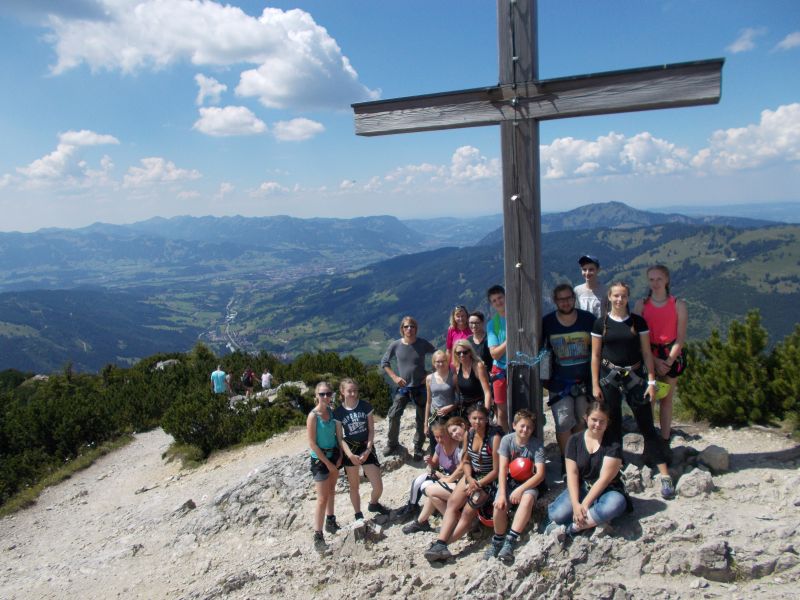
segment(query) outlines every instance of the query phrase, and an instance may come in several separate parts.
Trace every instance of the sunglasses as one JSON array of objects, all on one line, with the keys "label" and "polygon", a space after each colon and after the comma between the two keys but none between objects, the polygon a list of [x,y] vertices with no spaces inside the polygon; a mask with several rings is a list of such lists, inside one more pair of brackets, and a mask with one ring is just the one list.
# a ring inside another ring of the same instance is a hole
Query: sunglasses
[{"label": "sunglasses", "polygon": [[401,326],[404,329],[416,329],[416,326],[411,324],[405,324]]},{"label": "sunglasses", "polygon": [[456,351],[455,354],[459,356],[463,356],[471,354],[470,353],[470,352],[466,350],[462,350],[460,351]]},{"label": "sunglasses", "polygon": [[333,396],[333,392],[331,391],[327,391],[329,392],[317,392],[317,394],[321,397],[331,397]]}]

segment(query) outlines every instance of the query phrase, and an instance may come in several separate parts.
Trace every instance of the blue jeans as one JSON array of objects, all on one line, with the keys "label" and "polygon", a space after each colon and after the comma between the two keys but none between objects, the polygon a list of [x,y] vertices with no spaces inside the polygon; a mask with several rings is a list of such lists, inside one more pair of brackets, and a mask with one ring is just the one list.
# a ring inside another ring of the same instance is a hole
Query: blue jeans
[{"label": "blue jeans", "polygon": [[[598,524],[606,523],[626,512],[627,502],[623,494],[614,490],[605,490],[592,504],[589,509],[589,515]],[[568,489],[565,489],[548,507],[548,515],[551,521],[561,524],[568,524],[572,522],[573,514],[572,505]],[[581,483],[579,497],[582,502],[588,492],[587,487]]]}]

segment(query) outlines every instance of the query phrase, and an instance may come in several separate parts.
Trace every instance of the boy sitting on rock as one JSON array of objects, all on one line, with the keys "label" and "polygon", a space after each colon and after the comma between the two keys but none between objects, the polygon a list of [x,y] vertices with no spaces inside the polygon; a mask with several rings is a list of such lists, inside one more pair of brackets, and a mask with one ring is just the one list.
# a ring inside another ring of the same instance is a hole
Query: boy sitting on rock
[{"label": "boy sitting on rock", "polygon": [[[530,411],[523,409],[515,414],[513,425],[514,432],[506,435],[502,438],[499,448],[499,464],[498,487],[493,511],[494,534],[491,543],[484,556],[486,560],[496,557],[507,564],[513,563],[514,557],[514,549],[519,540],[520,535],[530,520],[535,504],[545,480],[545,453],[542,443],[533,436],[535,429],[535,417]],[[509,510],[516,508],[511,529],[507,532]]]}]

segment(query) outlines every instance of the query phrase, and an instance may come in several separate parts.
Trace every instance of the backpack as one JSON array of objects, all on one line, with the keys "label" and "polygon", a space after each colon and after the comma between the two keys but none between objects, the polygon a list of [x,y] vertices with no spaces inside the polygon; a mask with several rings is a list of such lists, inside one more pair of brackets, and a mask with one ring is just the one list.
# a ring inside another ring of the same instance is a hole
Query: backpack
[{"label": "backpack", "polygon": [[252,373],[249,371],[247,371],[242,374],[241,378],[241,382],[247,387],[251,387],[253,383]]}]

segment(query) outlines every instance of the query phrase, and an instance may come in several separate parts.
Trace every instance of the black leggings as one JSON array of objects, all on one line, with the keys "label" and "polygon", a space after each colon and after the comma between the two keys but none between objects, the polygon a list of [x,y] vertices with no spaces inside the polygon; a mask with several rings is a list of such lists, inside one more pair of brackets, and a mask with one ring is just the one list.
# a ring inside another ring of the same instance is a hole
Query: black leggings
[{"label": "black leggings", "polygon": [[[643,371],[636,374],[642,379],[638,384],[628,389],[625,395],[627,404],[632,411],[639,430],[644,438],[644,451],[657,464],[667,463],[667,456],[663,440],[656,430],[654,424],[652,406],[649,400],[644,397],[647,386],[647,376]],[[606,442],[617,442],[623,448],[622,417],[622,394],[617,386],[600,383],[604,401],[610,412],[610,422],[605,434]],[[610,371],[605,367],[601,367],[601,379],[606,377]],[[626,379],[623,383],[630,381]]]}]

